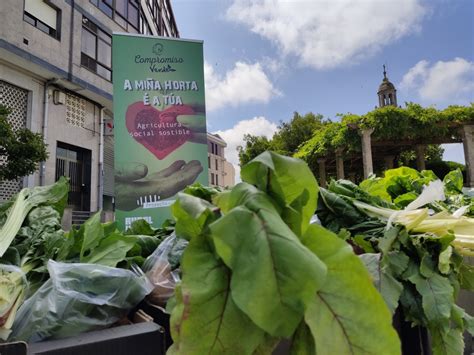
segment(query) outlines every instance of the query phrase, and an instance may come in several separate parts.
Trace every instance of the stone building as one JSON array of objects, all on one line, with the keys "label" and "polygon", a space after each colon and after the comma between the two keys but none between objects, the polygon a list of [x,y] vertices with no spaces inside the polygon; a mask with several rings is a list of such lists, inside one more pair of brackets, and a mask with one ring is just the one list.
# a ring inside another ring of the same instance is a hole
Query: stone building
[{"label": "stone building", "polygon": [[13,111],[9,118],[14,127],[27,127],[33,131],[42,133],[48,146],[49,159],[42,164],[40,171],[19,181],[8,181],[0,185],[0,201],[5,200],[25,186],[52,184],[61,175],[69,176],[71,183],[69,205],[75,219],[88,216],[90,212],[102,209],[112,212],[113,200],[113,137],[107,128],[113,127],[112,98],[111,45],[113,32],[126,32],[175,37],[180,37],[169,0],[2,0],[0,6],[0,103],[10,107]]},{"label": "stone building", "polygon": [[384,77],[380,85],[377,93],[379,100],[379,107],[389,106],[387,105],[397,106],[397,101],[396,90],[394,84],[389,81],[387,76],[386,69],[385,65],[383,65],[383,69],[384,69],[383,73]]}]

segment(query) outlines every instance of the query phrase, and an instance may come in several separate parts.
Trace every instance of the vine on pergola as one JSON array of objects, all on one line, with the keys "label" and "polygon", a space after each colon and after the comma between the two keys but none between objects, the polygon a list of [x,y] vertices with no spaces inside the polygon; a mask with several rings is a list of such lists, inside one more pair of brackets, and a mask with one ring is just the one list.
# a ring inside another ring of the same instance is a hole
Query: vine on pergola
[{"label": "vine on pergola", "polygon": [[343,156],[348,157],[361,152],[361,140],[358,132],[365,129],[373,129],[372,142],[377,142],[379,147],[386,145],[399,146],[402,152],[408,146],[418,144],[438,144],[462,141],[460,129],[464,124],[474,124],[474,102],[469,106],[450,106],[443,110],[439,110],[433,107],[426,107],[413,103],[407,103],[405,108],[390,106],[375,109],[364,115],[346,114],[341,116],[340,122],[331,122],[326,124],[320,129],[316,131],[310,139],[300,146],[294,156],[306,160],[312,167],[316,166],[317,159],[334,156],[338,150]]}]

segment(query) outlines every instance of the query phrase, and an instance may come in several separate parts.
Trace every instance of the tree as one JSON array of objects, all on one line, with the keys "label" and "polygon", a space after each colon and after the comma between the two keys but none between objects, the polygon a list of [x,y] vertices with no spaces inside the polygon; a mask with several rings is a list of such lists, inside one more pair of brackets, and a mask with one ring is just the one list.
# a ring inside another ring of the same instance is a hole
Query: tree
[{"label": "tree", "polygon": [[273,146],[278,149],[282,153],[291,156],[297,150],[300,145],[310,139],[313,135],[314,131],[322,127],[324,123],[323,120],[323,116],[319,114],[308,113],[302,116],[297,112],[294,112],[293,119],[289,122],[281,122],[275,135],[272,140]]},{"label": "tree", "polygon": [[276,133],[271,139],[262,136],[244,135],[245,147],[239,146],[238,148],[240,165],[242,166],[266,150],[271,150],[280,154],[291,156],[295,153],[299,146],[308,140],[313,136],[315,130],[319,129],[328,122],[323,122],[323,116],[318,114],[308,113],[302,116],[297,112],[295,112],[290,122],[281,122]]},{"label": "tree", "polygon": [[239,146],[237,148],[239,156],[239,160],[240,166],[244,165],[260,154],[267,150],[271,150],[271,142],[264,136],[254,136],[249,134],[245,134],[243,139],[245,143],[245,147]]},{"label": "tree", "polygon": [[[424,156],[425,161],[428,163],[434,162],[438,162],[443,160],[444,148],[440,145],[427,145],[426,150]],[[407,166],[416,167],[416,154],[414,150],[408,150],[401,152],[399,163],[402,166]]]},{"label": "tree", "polygon": [[5,180],[13,180],[30,174],[37,170],[38,163],[47,159],[48,155],[46,149],[46,145],[43,141],[42,135],[31,131],[25,128],[14,130],[6,118],[10,114],[10,110],[6,107],[0,104],[0,157],[6,158],[6,162],[0,163],[0,181]]}]

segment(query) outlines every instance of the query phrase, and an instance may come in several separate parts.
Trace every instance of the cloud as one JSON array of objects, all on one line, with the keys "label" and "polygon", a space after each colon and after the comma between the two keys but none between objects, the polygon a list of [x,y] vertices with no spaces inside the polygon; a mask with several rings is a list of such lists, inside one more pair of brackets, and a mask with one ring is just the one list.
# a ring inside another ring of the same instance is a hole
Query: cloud
[{"label": "cloud", "polygon": [[275,44],[284,56],[290,55],[298,57],[300,64],[318,69],[325,69],[337,67],[348,63],[352,63],[375,53],[383,47],[420,29],[420,23],[426,12],[421,4],[421,0],[408,0],[390,1],[368,0],[361,1],[343,0],[296,1],[278,0],[234,0],[226,14],[227,19],[247,26],[250,30]]},{"label": "cloud", "polygon": [[234,68],[229,71],[223,76],[215,72],[214,68],[207,63],[204,66],[206,90],[206,106],[209,111],[215,110],[229,106],[235,107],[242,104],[251,103],[266,103],[276,96],[282,95],[274,86],[263,70],[260,63],[249,64],[242,62],[236,62]]},{"label": "cloud", "polygon": [[227,144],[227,148],[225,150],[225,159],[234,165],[236,173],[236,181],[240,181],[240,171],[238,154],[237,149],[238,146],[243,146],[244,144],[243,138],[245,134],[249,134],[259,136],[264,136],[271,138],[277,129],[277,125],[271,122],[264,117],[260,116],[251,119],[238,121],[232,128],[226,130],[214,132],[215,133],[222,137]]},{"label": "cloud", "polygon": [[470,62],[462,58],[455,58],[454,60],[448,61],[439,61],[431,65],[427,60],[421,60],[405,74],[399,86],[400,90],[407,91],[407,96],[412,93],[417,94],[424,103],[451,104],[466,104],[473,100],[472,94],[474,90],[474,62]]}]

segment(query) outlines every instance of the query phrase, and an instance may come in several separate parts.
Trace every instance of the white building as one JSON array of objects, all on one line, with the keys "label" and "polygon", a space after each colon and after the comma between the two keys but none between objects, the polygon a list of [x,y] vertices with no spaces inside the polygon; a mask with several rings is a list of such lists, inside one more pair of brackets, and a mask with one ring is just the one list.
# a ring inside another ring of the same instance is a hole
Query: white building
[{"label": "white building", "polygon": [[208,146],[208,158],[209,180],[209,186],[232,187],[235,183],[235,170],[232,164],[225,159],[224,150],[227,145],[225,141],[217,134],[207,134]]}]

